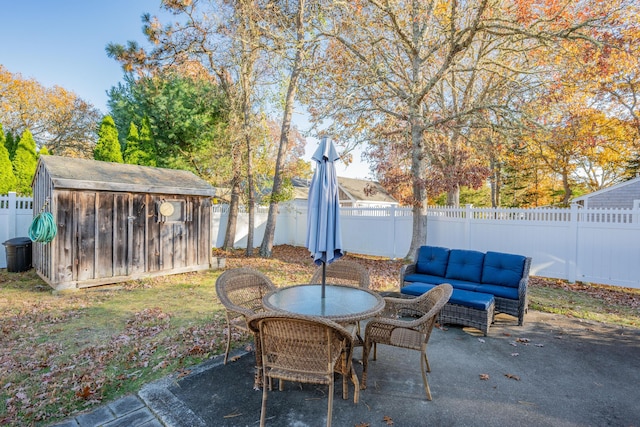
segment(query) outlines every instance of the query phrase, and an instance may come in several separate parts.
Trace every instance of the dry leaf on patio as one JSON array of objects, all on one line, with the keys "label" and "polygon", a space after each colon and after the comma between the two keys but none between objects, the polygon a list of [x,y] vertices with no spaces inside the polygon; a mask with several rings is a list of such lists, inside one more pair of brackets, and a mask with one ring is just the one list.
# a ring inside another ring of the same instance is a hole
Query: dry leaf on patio
[{"label": "dry leaf on patio", "polygon": [[489,374],[481,374],[479,375],[480,379],[481,380],[489,380]]},{"label": "dry leaf on patio", "polygon": [[368,423],[363,422],[363,423],[356,424],[355,427],[370,427],[370,424]]},{"label": "dry leaf on patio", "polygon": [[190,374],[191,372],[190,370],[186,369],[180,369],[178,372],[177,379],[182,378]]},{"label": "dry leaf on patio", "polygon": [[481,338],[478,338],[478,341],[481,343],[485,343],[485,340]]},{"label": "dry leaf on patio", "polygon": [[230,360],[228,361],[235,362],[239,360],[241,356],[237,355],[238,356],[234,356],[228,359]]},{"label": "dry leaf on patio", "polygon": [[530,339],[526,338],[518,338],[517,337],[516,342],[525,343],[525,344],[530,342]]},{"label": "dry leaf on patio", "polygon": [[510,379],[514,379],[515,380],[520,381],[520,377],[517,376],[512,374],[505,374],[506,377]]},{"label": "dry leaf on patio", "polygon": [[391,417],[387,416],[384,416],[383,419],[383,421],[385,421],[387,425],[393,425],[394,423]]},{"label": "dry leaf on patio", "polygon": [[520,353],[515,352],[510,354],[512,355],[511,356],[515,357],[520,355],[518,354]]}]

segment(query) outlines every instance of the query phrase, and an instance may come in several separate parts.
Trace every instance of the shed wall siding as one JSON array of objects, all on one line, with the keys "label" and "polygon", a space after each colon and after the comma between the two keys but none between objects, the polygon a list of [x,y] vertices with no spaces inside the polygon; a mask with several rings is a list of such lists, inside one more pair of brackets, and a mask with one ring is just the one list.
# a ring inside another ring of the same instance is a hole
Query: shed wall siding
[{"label": "shed wall siding", "polygon": [[[99,284],[114,283],[150,275],[171,274],[181,272],[206,269],[210,267],[211,206],[208,197],[69,190],[55,190],[53,199],[54,213],[58,227],[58,234],[53,242],[45,245],[54,255],[49,257],[48,262],[41,262],[37,271],[52,286],[57,289],[94,286]],[[182,200],[191,210],[183,222],[159,222],[155,208],[157,202],[168,198]],[[192,214],[195,209],[198,215]]]}]

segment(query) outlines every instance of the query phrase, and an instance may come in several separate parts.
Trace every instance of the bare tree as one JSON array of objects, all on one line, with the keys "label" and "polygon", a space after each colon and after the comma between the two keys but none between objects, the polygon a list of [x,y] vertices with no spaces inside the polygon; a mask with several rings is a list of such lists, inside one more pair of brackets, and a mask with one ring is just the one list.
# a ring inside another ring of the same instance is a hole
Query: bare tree
[{"label": "bare tree", "polygon": [[[489,35],[500,50],[550,48],[559,39],[591,38],[588,30],[600,17],[576,12],[584,6],[570,1],[555,2],[557,7],[541,7],[535,2],[512,2],[493,0],[452,1],[448,2],[419,0],[401,1],[361,0],[363,1],[335,3],[322,29],[327,41],[323,64],[326,70],[307,85],[315,107],[312,111],[316,119],[333,118],[335,131],[354,137],[384,121],[393,120],[411,144],[411,172],[413,200],[413,231],[408,256],[413,256],[417,248],[426,242],[427,194],[425,182],[429,155],[424,134],[458,118],[454,110],[440,110],[434,99],[441,84],[452,72],[468,66],[479,69],[495,67],[493,56],[488,56],[474,64],[473,57],[477,42],[484,35]],[[524,73],[532,70],[517,70]]]}]

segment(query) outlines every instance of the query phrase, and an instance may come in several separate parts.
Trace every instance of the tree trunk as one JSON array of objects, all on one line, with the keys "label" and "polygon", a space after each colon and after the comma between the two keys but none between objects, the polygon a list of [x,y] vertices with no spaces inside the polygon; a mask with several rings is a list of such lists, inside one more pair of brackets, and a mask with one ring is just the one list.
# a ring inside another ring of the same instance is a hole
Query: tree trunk
[{"label": "tree trunk", "polygon": [[237,153],[238,149],[237,144],[234,144],[233,150],[234,176],[232,180],[231,192],[228,217],[227,224],[223,246],[222,250],[228,250],[232,248],[235,242],[235,238],[240,197],[241,167],[241,156]]},{"label": "tree trunk", "polygon": [[[251,77],[247,74],[242,78],[243,94],[243,131],[246,149],[247,185],[248,209],[248,224],[247,237],[246,256],[252,256],[254,246],[253,242],[254,238],[255,212],[255,196],[253,174],[253,156],[251,132],[251,111],[249,98],[251,89],[248,81]],[[245,70],[248,73],[250,72]]]},{"label": "tree trunk", "polygon": [[460,187],[458,183],[455,183],[455,188],[449,191],[447,191],[447,203],[446,201],[447,206],[458,207],[459,207],[460,191]]},{"label": "tree trunk", "polygon": [[562,181],[564,192],[563,202],[562,202],[564,206],[569,206],[569,202],[571,198],[572,194],[572,191],[569,182],[568,176],[569,172],[567,171],[563,171],[562,174]]},{"label": "tree trunk", "polygon": [[298,12],[296,21],[297,37],[296,53],[288,86],[286,98],[275,170],[268,215],[263,238],[260,249],[260,256],[265,257],[271,257],[272,253],[280,196],[282,185],[282,173],[284,168],[287,149],[289,145],[289,141],[293,108],[299,80],[302,70],[302,58],[304,51],[304,22],[305,0],[299,0],[298,5]]},{"label": "tree trunk", "polygon": [[413,204],[412,211],[413,215],[412,224],[412,238],[409,250],[405,258],[413,259],[419,247],[426,244],[427,236],[427,192],[423,181],[426,174],[426,157],[424,152],[423,127],[418,116],[419,106],[413,109],[413,116],[410,120],[411,127],[412,149],[412,167]]}]

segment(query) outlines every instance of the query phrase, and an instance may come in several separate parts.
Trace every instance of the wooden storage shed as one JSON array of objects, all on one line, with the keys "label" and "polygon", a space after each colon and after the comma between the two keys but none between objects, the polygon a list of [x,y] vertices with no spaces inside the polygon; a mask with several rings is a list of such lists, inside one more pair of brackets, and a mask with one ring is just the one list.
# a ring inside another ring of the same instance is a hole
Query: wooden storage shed
[{"label": "wooden storage shed", "polygon": [[43,210],[51,212],[57,225],[57,236],[49,243],[33,243],[33,264],[38,275],[56,290],[79,288],[121,282],[138,278],[210,269],[212,244],[211,229],[211,199],[216,193],[210,184],[187,171],[158,168],[55,156],[40,156],[32,185],[34,216]]}]

